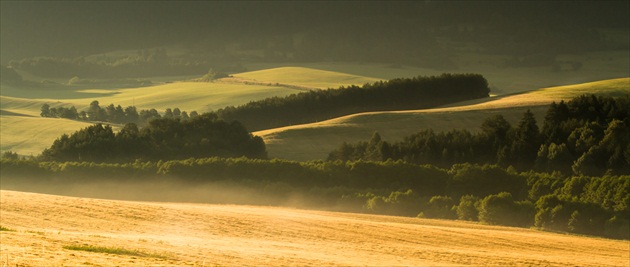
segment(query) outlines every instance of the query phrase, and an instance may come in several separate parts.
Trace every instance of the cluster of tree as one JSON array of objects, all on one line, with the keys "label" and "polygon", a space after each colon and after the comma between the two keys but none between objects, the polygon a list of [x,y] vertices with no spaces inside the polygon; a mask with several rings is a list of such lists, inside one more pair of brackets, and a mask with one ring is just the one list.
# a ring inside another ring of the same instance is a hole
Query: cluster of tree
[{"label": "cluster of tree", "polygon": [[[401,161],[369,162],[365,161],[324,161],[302,162],[241,158],[214,158],[204,158],[162,161],[139,161],[124,163],[56,162],[3,158],[0,163],[3,175],[3,186],[22,181],[29,185],[39,182],[67,183],[97,181],[144,181],[152,183],[162,178],[172,180],[198,187],[204,184],[228,182],[281,196],[292,196],[301,195],[315,202],[321,208],[382,214],[477,221],[489,224],[529,227],[534,226],[544,229],[625,239],[630,238],[630,176],[607,176],[599,177],[577,176],[566,176],[559,173],[516,172],[514,168],[507,169],[494,165],[457,164],[447,169],[441,169],[433,166],[412,164]],[[261,204],[252,199],[250,204]]]},{"label": "cluster of tree", "polygon": [[549,172],[558,171],[567,174],[571,173],[597,176],[605,174],[630,174],[630,96],[626,95],[618,98],[590,96],[584,95],[567,102],[554,103],[548,108],[541,131],[533,115],[529,110],[523,114],[521,121],[514,128],[500,115],[488,118],[481,124],[481,132],[474,134],[466,130],[455,130],[437,133],[431,130],[426,130],[405,138],[402,142],[390,143],[382,140],[378,133],[374,134],[370,141],[353,144],[344,143],[337,149],[329,154],[328,160],[368,160],[383,161],[389,159],[399,159],[409,162],[423,164],[432,164],[442,167],[447,167],[457,163],[498,164],[502,166],[512,166],[522,171],[533,170]]},{"label": "cluster of tree", "polygon": [[157,110],[153,109],[147,110],[141,110],[138,112],[135,106],[129,106],[125,108],[119,105],[115,106],[111,104],[104,108],[100,107],[99,102],[95,100],[91,102],[87,110],[79,112],[74,106],[68,107],[51,107],[47,104],[42,104],[40,116],[44,117],[63,118],[86,121],[90,121],[107,122],[123,124],[128,123],[133,123],[139,125],[146,125],[150,120],[162,118],[186,120],[200,116],[197,112],[192,110],[189,115],[186,111],[182,111],[178,108],[171,109],[167,108],[162,116]]},{"label": "cluster of tree", "polygon": [[402,78],[366,84],[361,87],[357,86],[342,87],[338,89],[318,90],[310,91],[283,97],[274,97],[252,102],[238,107],[230,106],[217,111],[218,116],[226,120],[238,120],[253,131],[304,123],[309,123],[324,120],[354,113],[379,110],[394,110],[427,108],[454,102],[471,99],[487,97],[489,93],[488,82],[483,76],[476,74],[443,74],[438,76],[407,78]]},{"label": "cluster of tree", "polygon": [[40,156],[41,160],[54,161],[126,162],[141,159],[157,160],[190,158],[191,157],[199,158],[215,156],[234,157],[266,158],[266,149],[262,138],[252,135],[238,122],[229,123],[219,119],[211,114],[204,114],[188,120],[181,120],[169,118],[162,118],[149,121],[148,125],[140,129],[133,123],[127,124],[116,134],[111,127],[100,124],[96,124],[80,130],[70,135],[65,134],[55,140],[51,147],[44,150]]}]

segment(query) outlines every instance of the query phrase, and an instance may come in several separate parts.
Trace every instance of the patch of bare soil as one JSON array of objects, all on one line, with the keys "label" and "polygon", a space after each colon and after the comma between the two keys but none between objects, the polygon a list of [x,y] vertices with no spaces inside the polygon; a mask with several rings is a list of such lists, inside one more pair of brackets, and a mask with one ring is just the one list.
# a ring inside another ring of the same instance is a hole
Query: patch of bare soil
[{"label": "patch of bare soil", "polygon": [[[10,231],[0,231],[0,266],[91,266],[95,265],[138,266],[239,266],[247,265],[264,266],[329,266],[334,265],[403,266],[630,266],[630,243],[623,241],[557,234],[527,229],[490,226],[464,222],[302,210],[286,208],[224,205],[134,202],[68,197],[1,190],[0,195],[0,225]],[[68,246],[90,246],[140,252],[136,255],[128,255],[72,250]]]}]

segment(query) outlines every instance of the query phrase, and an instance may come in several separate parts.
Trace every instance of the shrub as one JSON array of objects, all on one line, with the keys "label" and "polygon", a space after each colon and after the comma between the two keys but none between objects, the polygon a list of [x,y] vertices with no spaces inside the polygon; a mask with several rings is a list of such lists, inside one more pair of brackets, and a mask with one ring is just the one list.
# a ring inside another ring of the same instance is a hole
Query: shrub
[{"label": "shrub", "polygon": [[433,196],[429,201],[427,206],[423,212],[425,217],[430,218],[455,219],[456,215],[455,211],[453,210],[454,202],[451,197],[445,196]]},{"label": "shrub", "polygon": [[532,218],[534,214],[534,205],[528,201],[521,201],[517,202],[513,201],[512,194],[505,192],[499,193],[500,194],[486,196],[480,203],[479,210],[479,220],[485,223],[492,224],[513,226],[526,227],[532,225]]},{"label": "shrub", "polygon": [[480,198],[470,195],[461,196],[459,204],[456,207],[457,218],[461,220],[478,221],[479,209],[478,211],[479,199]]}]

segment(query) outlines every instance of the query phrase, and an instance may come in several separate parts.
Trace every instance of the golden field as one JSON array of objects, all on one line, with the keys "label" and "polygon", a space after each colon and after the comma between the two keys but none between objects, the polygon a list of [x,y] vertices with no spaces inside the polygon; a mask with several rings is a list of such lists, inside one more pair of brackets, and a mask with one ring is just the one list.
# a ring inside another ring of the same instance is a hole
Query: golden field
[{"label": "golden field", "polygon": [[[437,220],[304,210],[288,208],[250,206],[119,201],[49,195],[1,190],[0,195],[1,226],[6,230],[0,231],[0,258],[3,266],[171,266],[356,266],[364,265],[371,266],[630,266],[630,248],[627,241],[558,234],[529,229],[491,226],[467,222]],[[110,252],[74,250],[72,246],[103,248],[133,254]]]}]

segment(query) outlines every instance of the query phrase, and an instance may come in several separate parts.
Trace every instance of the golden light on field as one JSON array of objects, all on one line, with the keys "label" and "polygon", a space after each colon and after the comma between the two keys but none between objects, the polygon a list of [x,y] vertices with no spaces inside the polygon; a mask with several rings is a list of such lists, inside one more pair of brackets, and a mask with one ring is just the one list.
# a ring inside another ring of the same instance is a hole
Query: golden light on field
[{"label": "golden light on field", "polygon": [[[225,205],[131,202],[56,196],[2,190],[0,194],[2,221],[0,256],[3,264],[10,266],[47,266],[106,265],[129,266],[159,265],[224,266],[262,265],[267,266],[355,266],[359,265],[378,266],[627,266],[630,262],[630,249],[626,241],[557,234],[527,229],[490,226],[464,222],[303,210],[286,208]],[[137,254],[129,255],[73,250],[71,246],[104,248]]]}]

